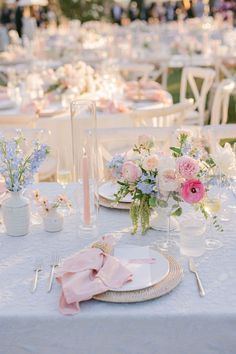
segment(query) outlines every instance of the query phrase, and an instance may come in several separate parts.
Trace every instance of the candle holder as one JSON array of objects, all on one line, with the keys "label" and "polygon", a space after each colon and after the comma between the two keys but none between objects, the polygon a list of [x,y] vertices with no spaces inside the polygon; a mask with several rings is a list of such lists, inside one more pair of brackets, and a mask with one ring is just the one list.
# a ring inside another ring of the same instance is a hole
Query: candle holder
[{"label": "candle holder", "polygon": [[98,194],[98,180],[97,147],[97,133],[96,110],[95,102],[88,100],[76,100],[71,103],[71,120],[72,134],[73,156],[73,180],[76,190],[75,192],[76,196],[77,211],[78,211],[79,228],[85,230],[89,231],[97,228],[97,222],[99,201]]}]

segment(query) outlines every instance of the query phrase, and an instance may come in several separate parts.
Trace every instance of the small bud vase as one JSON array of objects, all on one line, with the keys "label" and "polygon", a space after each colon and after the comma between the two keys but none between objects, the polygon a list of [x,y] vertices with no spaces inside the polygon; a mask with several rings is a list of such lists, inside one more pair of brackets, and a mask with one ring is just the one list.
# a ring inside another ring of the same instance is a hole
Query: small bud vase
[{"label": "small bud vase", "polygon": [[3,220],[6,230],[7,235],[17,237],[26,235],[29,231],[30,221],[30,213],[29,200],[23,196],[22,191],[18,192],[10,192],[7,197],[2,203],[2,208]]},{"label": "small bud vase", "polygon": [[58,232],[62,230],[63,229],[64,219],[63,215],[57,211],[58,210],[54,208],[48,212],[47,213],[43,218],[44,227],[45,231],[53,233],[54,232]]}]

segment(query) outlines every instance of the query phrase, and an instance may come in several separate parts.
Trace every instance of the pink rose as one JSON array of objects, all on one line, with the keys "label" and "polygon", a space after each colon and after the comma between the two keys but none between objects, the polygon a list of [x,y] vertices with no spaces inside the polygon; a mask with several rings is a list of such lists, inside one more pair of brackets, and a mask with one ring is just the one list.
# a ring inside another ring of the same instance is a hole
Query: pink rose
[{"label": "pink rose", "polygon": [[199,165],[197,161],[192,158],[188,156],[183,156],[179,158],[178,158],[176,162],[178,172],[183,178],[190,179],[195,178],[199,171]]},{"label": "pink rose", "polygon": [[158,165],[158,159],[157,155],[150,155],[152,156],[148,156],[144,158],[143,163],[143,168],[147,171],[152,171],[156,169],[157,169]]},{"label": "pink rose", "polygon": [[122,174],[123,178],[129,182],[133,183],[134,182],[141,176],[141,170],[134,162],[130,161],[127,161],[123,164],[122,169]]},{"label": "pink rose", "polygon": [[181,197],[182,197],[184,201],[190,204],[194,204],[197,203],[202,200],[205,194],[205,188],[201,181],[196,179],[192,179],[187,181],[182,184],[180,194],[181,192]]}]

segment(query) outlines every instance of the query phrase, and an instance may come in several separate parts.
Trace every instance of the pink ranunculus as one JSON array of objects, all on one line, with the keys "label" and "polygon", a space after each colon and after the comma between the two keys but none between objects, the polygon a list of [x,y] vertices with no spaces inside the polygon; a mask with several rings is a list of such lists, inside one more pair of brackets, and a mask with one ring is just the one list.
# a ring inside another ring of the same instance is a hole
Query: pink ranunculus
[{"label": "pink ranunculus", "polygon": [[141,169],[132,161],[127,161],[123,164],[122,169],[122,175],[124,179],[131,183],[135,182],[141,175]]},{"label": "pink ranunculus", "polygon": [[205,194],[205,188],[201,181],[197,179],[192,179],[186,181],[182,184],[180,194],[181,192],[181,197],[182,197],[184,201],[190,204],[194,204],[200,202],[203,198]]},{"label": "pink ranunculus", "polygon": [[176,160],[177,170],[182,177],[187,179],[191,179],[195,178],[199,171],[199,166],[198,162],[194,159],[188,156],[183,156],[179,158]]}]

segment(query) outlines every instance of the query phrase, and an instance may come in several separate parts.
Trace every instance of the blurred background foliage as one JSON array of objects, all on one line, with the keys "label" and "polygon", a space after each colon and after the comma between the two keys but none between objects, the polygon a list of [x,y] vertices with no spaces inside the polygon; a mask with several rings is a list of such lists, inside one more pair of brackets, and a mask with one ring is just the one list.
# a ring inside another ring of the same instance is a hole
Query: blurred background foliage
[{"label": "blurred background foliage", "polygon": [[109,8],[113,2],[112,0],[58,0],[61,11],[63,15],[71,19],[78,19],[82,22],[93,20],[98,20],[107,18],[110,14]]}]

